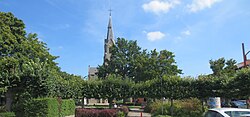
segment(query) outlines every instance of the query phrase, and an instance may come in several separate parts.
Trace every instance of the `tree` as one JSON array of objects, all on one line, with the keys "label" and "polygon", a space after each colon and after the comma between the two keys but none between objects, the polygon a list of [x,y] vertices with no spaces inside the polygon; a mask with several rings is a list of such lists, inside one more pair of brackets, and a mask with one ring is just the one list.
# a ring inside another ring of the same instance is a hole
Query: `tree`
[{"label": "tree", "polygon": [[57,57],[53,56],[49,54],[48,49],[45,44],[39,41],[36,34],[30,34],[26,36],[26,31],[24,30],[25,26],[23,22],[15,17],[10,13],[6,13],[0,12],[0,62],[1,66],[0,69],[1,89],[6,89],[6,106],[7,110],[10,110],[13,100],[15,93],[21,93],[26,91],[30,93],[32,96],[37,97],[43,95],[47,93],[45,80],[47,79],[48,75],[47,71],[57,68],[56,64],[54,61]]},{"label": "tree", "polygon": [[215,76],[228,75],[229,77],[233,77],[236,72],[237,67],[236,64],[237,62],[236,61],[232,59],[226,60],[224,58],[220,58],[217,60],[211,60],[209,61],[210,65],[211,70],[212,69],[214,77]]},{"label": "tree", "polygon": [[134,75],[133,70],[134,70],[136,66],[135,67],[136,58],[140,56],[140,52],[141,48],[138,46],[136,41],[129,40],[131,41],[126,40],[123,38],[118,38],[116,43],[115,46],[111,47],[111,52],[112,54],[110,60],[106,60],[106,63],[108,64],[103,64],[103,65],[98,67],[98,74],[99,78],[104,78],[109,74],[116,74],[122,76],[123,79],[127,78],[131,78],[132,79]]},{"label": "tree", "polygon": [[[233,86],[232,90],[234,91],[234,94],[236,94],[236,97],[245,99],[249,100],[250,94],[249,90],[250,84],[250,68],[244,68],[246,69],[242,69],[238,72],[237,73],[235,78],[233,78],[235,79],[231,81],[231,85]],[[249,102],[247,102],[248,109],[250,107],[249,104]]]},{"label": "tree", "polygon": [[104,78],[109,74],[116,74],[122,76],[123,79],[128,78],[136,82],[144,81],[156,78],[160,78],[160,76],[165,74],[170,75],[176,75],[181,73],[181,70],[179,70],[174,59],[174,55],[173,53],[166,50],[161,50],[163,51],[157,52],[156,49],[155,49],[149,53],[145,50],[141,50],[141,47],[138,46],[136,41],[131,41],[133,40],[128,41],[123,38],[118,38],[116,43],[115,46],[111,47],[111,52],[112,54],[110,60],[105,61],[108,64],[102,64],[104,65],[98,67],[98,72],[99,70],[98,76],[102,78]]}]

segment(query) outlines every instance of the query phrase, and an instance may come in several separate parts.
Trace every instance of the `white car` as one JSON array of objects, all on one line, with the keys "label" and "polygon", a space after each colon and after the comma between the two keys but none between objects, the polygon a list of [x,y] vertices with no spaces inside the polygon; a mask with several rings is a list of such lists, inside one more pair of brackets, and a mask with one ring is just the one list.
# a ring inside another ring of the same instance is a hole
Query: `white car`
[{"label": "white car", "polygon": [[250,117],[250,109],[246,109],[234,108],[213,108],[215,109],[210,109],[205,113],[205,117]]}]

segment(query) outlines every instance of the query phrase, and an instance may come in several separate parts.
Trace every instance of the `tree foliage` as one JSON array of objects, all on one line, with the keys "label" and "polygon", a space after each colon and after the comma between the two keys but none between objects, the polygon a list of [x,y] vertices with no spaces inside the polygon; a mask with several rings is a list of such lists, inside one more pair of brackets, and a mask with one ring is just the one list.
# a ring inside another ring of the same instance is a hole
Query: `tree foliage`
[{"label": "tree foliage", "polygon": [[[80,96],[81,92],[79,92],[80,87],[82,79],[78,76],[70,75],[66,73],[61,72],[57,64],[54,60],[59,57],[50,54],[46,44],[42,42],[37,38],[37,34],[27,34],[25,30],[25,24],[19,19],[15,17],[12,13],[8,13],[0,12],[0,88],[2,93],[5,93],[7,102],[6,106],[9,111],[13,101],[17,102],[23,99],[21,95],[26,95],[26,98],[47,97],[54,97],[63,95],[66,98],[72,97],[76,97]],[[61,94],[61,90],[64,94]]]},{"label": "tree foliage", "polygon": [[236,72],[237,67],[236,64],[237,62],[236,61],[232,59],[226,60],[224,58],[220,58],[217,60],[211,60],[209,61],[211,70],[213,71],[213,75],[215,76],[228,75],[230,77],[232,77]]},{"label": "tree foliage", "polygon": [[100,78],[104,78],[109,74],[116,74],[122,76],[123,79],[128,78],[136,82],[145,81],[150,80],[156,78],[160,78],[160,75],[165,75],[163,74],[172,75],[176,75],[182,72],[179,70],[174,59],[174,57],[175,57],[173,53],[166,50],[161,50],[163,51],[157,52],[156,49],[155,49],[149,52],[146,51],[148,50],[143,50],[138,46],[136,41],[129,40],[129,41],[123,38],[118,38],[115,45],[111,48],[111,59],[106,61],[107,64],[103,64],[103,65],[98,67],[98,71],[99,71],[98,75]]}]

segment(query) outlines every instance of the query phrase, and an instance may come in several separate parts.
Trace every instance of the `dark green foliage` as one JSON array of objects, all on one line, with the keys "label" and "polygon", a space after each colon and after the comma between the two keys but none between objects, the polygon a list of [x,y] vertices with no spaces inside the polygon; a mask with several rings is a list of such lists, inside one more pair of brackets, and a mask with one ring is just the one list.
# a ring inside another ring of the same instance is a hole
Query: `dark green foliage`
[{"label": "dark green foliage", "polygon": [[59,104],[57,100],[53,98],[41,98],[39,99],[34,99],[30,101],[24,109],[24,113],[25,115],[23,116],[28,117],[58,117],[59,115]]},{"label": "dark green foliage", "polygon": [[[57,97],[59,96],[65,99],[72,98],[76,98],[81,97],[82,93],[81,88],[83,79],[79,76],[72,75],[61,71],[57,64],[54,60],[59,57],[54,56],[49,53],[49,49],[45,43],[39,40],[37,34],[27,34],[25,30],[25,24],[19,19],[15,17],[12,13],[8,13],[0,12],[0,92],[5,93],[6,99],[6,109],[10,112],[12,107],[17,112],[22,112],[23,102],[23,94],[27,94],[30,96],[26,98],[51,97]],[[15,108],[10,106],[15,105]]]},{"label": "dark green foliage", "polygon": [[119,75],[124,79],[128,78],[136,82],[146,81],[151,79],[160,78],[161,75],[176,75],[181,73],[181,72],[180,68],[179,70],[174,59],[175,55],[172,52],[165,50],[158,52],[155,49],[149,52],[147,50],[143,50],[137,45],[137,41],[129,40],[127,40],[123,38],[117,38],[116,45],[112,47],[111,48],[111,52],[112,54],[110,59],[105,62],[108,63],[98,67],[98,74],[99,78],[105,78],[110,74],[115,74]]},{"label": "dark green foliage", "polygon": [[232,80],[231,80],[230,84],[233,88],[232,89],[235,95],[235,97],[239,98],[243,98],[248,99],[250,96],[250,68],[246,68],[244,69],[240,69],[242,70],[238,71],[234,79]]},{"label": "dark green foliage", "polygon": [[1,112],[0,115],[0,117],[16,117],[14,112]]},{"label": "dark green foliage", "polygon": [[73,100],[62,100],[60,111],[61,111],[60,114],[62,117],[72,115],[74,115],[75,111],[75,101]]},{"label": "dark green foliage", "polygon": [[220,58],[217,60],[211,60],[209,61],[211,70],[213,71],[213,74],[211,75],[217,76],[226,75],[230,77],[234,76],[236,72],[237,67],[236,64],[237,62],[236,61],[232,59],[226,60],[224,58]]}]

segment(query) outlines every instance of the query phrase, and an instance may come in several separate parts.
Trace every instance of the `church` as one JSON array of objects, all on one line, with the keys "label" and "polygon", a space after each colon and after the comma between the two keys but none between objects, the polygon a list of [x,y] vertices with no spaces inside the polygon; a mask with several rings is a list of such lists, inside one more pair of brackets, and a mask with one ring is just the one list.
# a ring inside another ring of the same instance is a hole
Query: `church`
[{"label": "church", "polygon": [[[108,64],[104,61],[109,60],[110,60],[111,54],[109,49],[111,49],[109,48],[115,44],[113,31],[112,27],[112,23],[111,10],[110,11],[109,17],[108,28],[107,33],[107,37],[104,41],[104,57],[103,61],[104,60],[103,64]],[[98,71],[97,67],[93,67],[89,66],[88,71],[88,80],[95,78],[97,78]]]},{"label": "church", "polygon": [[[110,11],[109,17],[108,28],[107,33],[107,37],[104,41],[104,59],[103,64],[107,64],[106,61],[109,60],[110,60],[111,54],[109,49],[111,49],[109,48],[115,44],[113,31],[112,27],[112,23],[111,10]],[[88,80],[89,80],[93,79],[98,78],[98,71],[97,67],[93,67],[89,66],[88,71]],[[101,104],[108,104],[108,100],[106,99],[98,99],[90,98],[92,99],[87,99],[87,104],[93,105],[96,104],[100,105]]]}]

